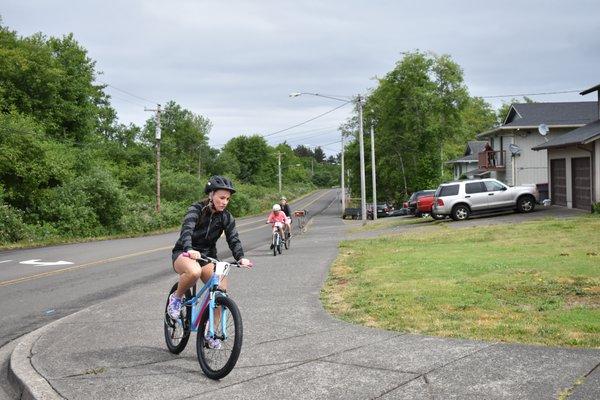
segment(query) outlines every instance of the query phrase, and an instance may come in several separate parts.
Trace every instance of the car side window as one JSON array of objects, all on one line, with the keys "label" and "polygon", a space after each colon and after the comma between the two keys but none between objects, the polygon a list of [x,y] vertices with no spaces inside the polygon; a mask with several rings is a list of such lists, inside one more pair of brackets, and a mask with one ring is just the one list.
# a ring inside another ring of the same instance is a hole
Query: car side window
[{"label": "car side window", "polygon": [[457,185],[452,185],[442,186],[440,189],[439,197],[451,196],[458,195],[459,187],[458,183]]},{"label": "car side window", "polygon": [[486,187],[484,186],[482,182],[473,182],[469,183],[465,183],[465,193],[469,194],[485,192],[486,191]]},{"label": "car side window", "polygon": [[485,181],[485,185],[487,189],[487,191],[491,192],[495,191],[499,191],[503,190],[504,186],[503,186],[497,182],[493,181]]}]

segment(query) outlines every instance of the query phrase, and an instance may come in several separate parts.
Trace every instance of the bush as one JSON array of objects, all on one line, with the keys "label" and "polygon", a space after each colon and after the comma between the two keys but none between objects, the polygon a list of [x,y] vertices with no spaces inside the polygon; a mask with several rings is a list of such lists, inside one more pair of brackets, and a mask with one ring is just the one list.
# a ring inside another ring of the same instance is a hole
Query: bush
[{"label": "bush", "polygon": [[150,232],[162,229],[171,228],[180,225],[187,209],[188,205],[182,203],[178,203],[165,201],[161,202],[161,212],[157,213],[155,209],[156,205],[149,198],[147,202],[133,203],[129,204],[127,211],[122,218],[120,224],[120,228],[123,232],[134,233],[139,233]]},{"label": "bush", "polygon": [[599,202],[592,205],[592,213],[599,214],[600,214],[600,202]]},{"label": "bush", "polygon": [[197,176],[184,172],[177,172],[169,169],[161,170],[161,200],[176,202],[183,202],[191,204],[204,196],[204,186],[206,181],[204,178],[201,182]]},{"label": "bush", "polygon": [[101,170],[95,170],[88,175],[78,177],[57,187],[44,190],[38,200],[37,209],[41,220],[48,222],[61,233],[69,237],[102,235],[113,232],[117,229],[126,209],[126,198],[115,179],[108,172]]},{"label": "bush", "polygon": [[0,204],[0,243],[10,243],[19,241],[28,238],[28,230],[26,225],[22,219],[22,211],[15,209],[8,205]]}]

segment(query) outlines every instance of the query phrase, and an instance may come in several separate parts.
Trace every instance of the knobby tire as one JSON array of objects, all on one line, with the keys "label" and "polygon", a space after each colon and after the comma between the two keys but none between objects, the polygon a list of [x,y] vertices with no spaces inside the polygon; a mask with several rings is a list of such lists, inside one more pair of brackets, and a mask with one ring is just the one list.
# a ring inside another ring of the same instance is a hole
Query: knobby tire
[{"label": "knobby tire", "polygon": [[[166,345],[169,351],[174,354],[180,354],[185,348],[189,339],[191,327],[191,306],[183,307],[181,312],[183,324],[183,326],[178,322],[171,319],[167,312],[167,308],[169,303],[169,296],[177,290],[178,283],[175,283],[172,287],[167,298],[164,316],[164,332]],[[184,302],[192,297],[192,293],[189,289],[185,294]]]},{"label": "knobby tire", "polygon": [[[220,306],[227,310],[227,327],[228,339],[222,341],[222,348],[218,350],[209,348],[204,336],[205,328],[209,318],[209,312],[208,307],[204,312],[200,321],[197,337],[196,348],[199,363],[203,372],[208,378],[216,380],[220,379],[228,375],[234,367],[241,351],[243,336],[243,328],[241,315],[237,306],[233,300],[220,294],[215,300],[216,304],[215,310]],[[217,335],[222,335],[220,322],[215,321],[215,330]],[[214,365],[219,361],[223,361],[222,365]],[[230,319],[232,326],[229,324]],[[226,353],[230,351],[228,355]]]}]

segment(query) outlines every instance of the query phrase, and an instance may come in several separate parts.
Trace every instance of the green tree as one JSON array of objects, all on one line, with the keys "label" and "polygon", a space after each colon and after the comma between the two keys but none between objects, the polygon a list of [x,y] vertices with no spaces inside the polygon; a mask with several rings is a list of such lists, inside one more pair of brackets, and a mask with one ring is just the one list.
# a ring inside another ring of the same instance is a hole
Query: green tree
[{"label": "green tree", "polygon": [[221,156],[228,157],[232,160],[236,160],[240,167],[237,176],[243,183],[259,184],[265,186],[273,186],[277,181],[277,160],[274,150],[269,146],[264,138],[260,135],[246,136],[241,135],[229,140],[222,149]]},{"label": "green tree", "polygon": [[[417,51],[405,55],[385,77],[378,79],[378,84],[368,97],[365,106],[365,128],[374,122],[378,186],[378,198],[400,202],[412,191],[436,187],[443,179],[443,163],[456,154],[459,148],[464,148],[466,138],[471,139],[478,132],[473,128],[489,125],[490,109],[483,101],[470,98],[464,82],[461,68],[447,55],[438,56]],[[359,183],[358,147],[355,139],[346,146],[346,162],[353,175],[351,186],[354,193],[358,193]],[[351,138],[357,138],[357,120],[355,116],[340,128]],[[370,152],[365,151],[366,173],[370,172]],[[370,147],[370,138],[365,134],[365,149]],[[366,183],[368,195],[371,191],[370,178]],[[475,122],[475,126],[470,127],[466,124]]]},{"label": "green tree", "polygon": [[314,159],[319,163],[323,163],[325,159],[325,154],[321,147],[320,148],[319,146],[315,148],[314,153]]},{"label": "green tree", "polygon": [[74,39],[72,35],[67,35],[61,38],[47,38],[40,33],[24,38],[18,37],[16,33],[0,25],[0,112],[16,111],[30,116],[43,125],[46,135],[57,139],[80,143],[88,139],[98,127],[112,125],[115,115],[108,105],[107,97],[103,91],[103,86],[94,83],[96,73],[94,61],[87,57],[87,52]]},{"label": "green tree", "polygon": [[299,145],[294,149],[294,153],[299,157],[312,157],[314,156],[314,152],[309,148],[303,145]]},{"label": "green tree", "polygon": [[[161,160],[165,162],[167,166],[199,176],[204,171],[203,160],[209,154],[208,137],[212,124],[208,119],[183,108],[173,101],[169,101],[161,114]],[[143,137],[146,143],[154,145],[155,140],[156,122],[154,118],[149,118],[145,124]]]}]

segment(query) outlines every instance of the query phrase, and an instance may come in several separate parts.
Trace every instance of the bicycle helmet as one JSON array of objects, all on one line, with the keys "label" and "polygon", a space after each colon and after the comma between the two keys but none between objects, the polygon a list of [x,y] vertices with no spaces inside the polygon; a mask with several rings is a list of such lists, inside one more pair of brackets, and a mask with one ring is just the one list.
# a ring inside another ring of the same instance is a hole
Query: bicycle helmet
[{"label": "bicycle helmet", "polygon": [[274,212],[278,212],[281,211],[281,206],[279,204],[274,204],[276,205],[273,205],[272,209]]},{"label": "bicycle helmet", "polygon": [[205,194],[208,194],[213,191],[221,189],[227,190],[231,192],[231,194],[235,193],[236,191],[233,186],[232,182],[226,178],[221,176],[215,175],[210,178],[206,184],[204,190]]},{"label": "bicycle helmet", "polygon": [[280,198],[280,201],[287,201],[287,198],[283,196]]}]

